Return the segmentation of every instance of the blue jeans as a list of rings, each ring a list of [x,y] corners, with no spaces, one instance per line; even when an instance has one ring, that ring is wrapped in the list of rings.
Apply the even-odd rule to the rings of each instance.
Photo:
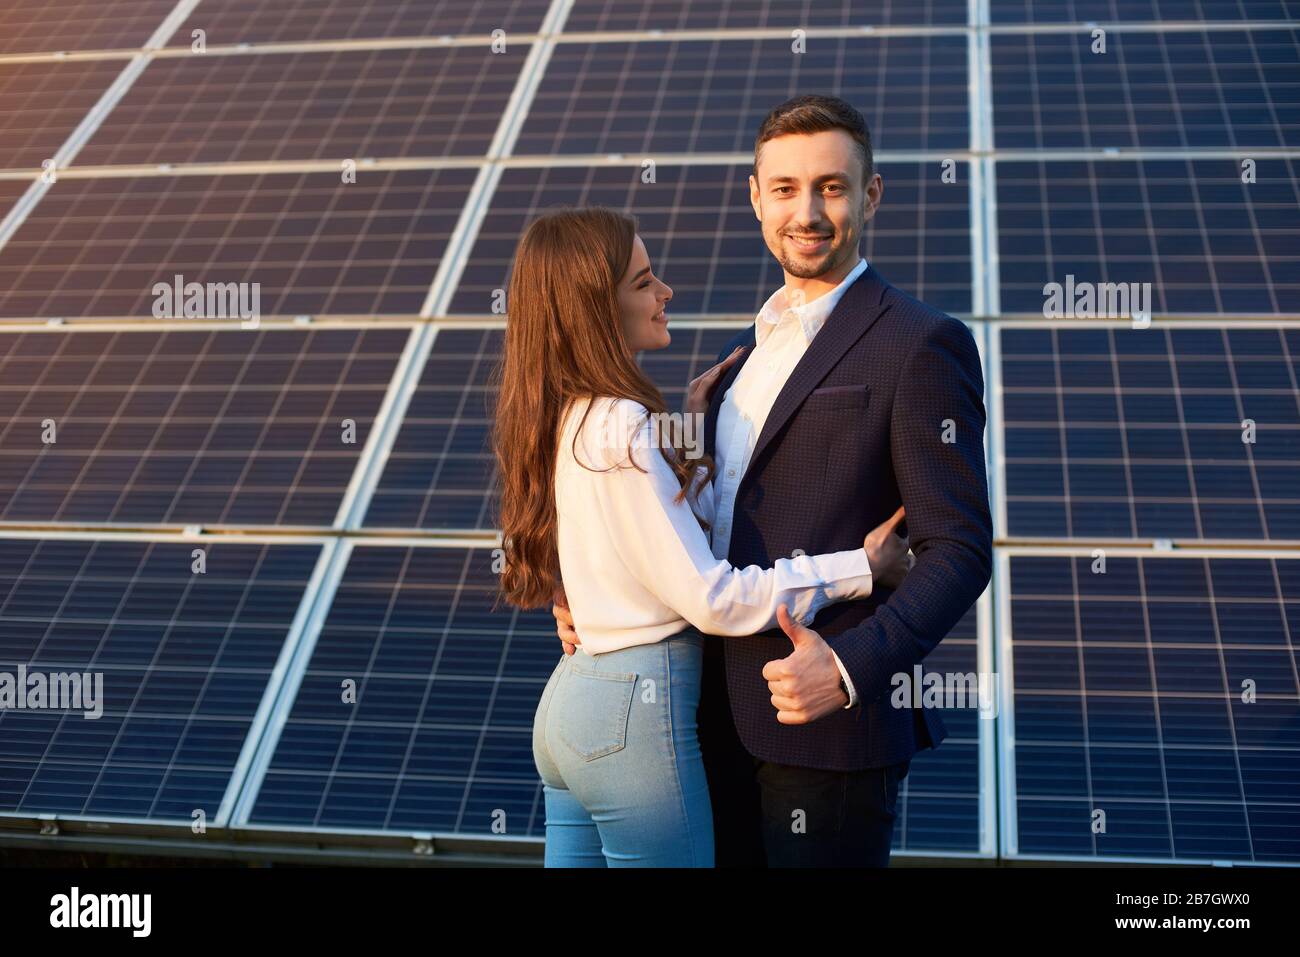
[[[545,863],[547,867],[713,867],[714,859],[712,813],[696,725],[702,673],[704,637],[692,627],[659,642],[591,656],[584,651],[561,657],[543,692],[533,723],[533,756],[544,785],[546,821]]]

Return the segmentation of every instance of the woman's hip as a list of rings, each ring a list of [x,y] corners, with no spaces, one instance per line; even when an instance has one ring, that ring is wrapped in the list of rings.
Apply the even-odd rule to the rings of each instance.
[[[699,701],[703,660],[703,636],[692,629],[660,641],[592,656],[580,651],[560,662],[541,700],[535,722],[535,749],[542,746],[546,753],[538,756],[539,770],[545,762],[553,765],[570,788],[572,778],[600,779],[625,775],[629,767],[642,766],[645,774],[662,773],[666,764],[676,764],[679,758],[697,756],[696,713]]]

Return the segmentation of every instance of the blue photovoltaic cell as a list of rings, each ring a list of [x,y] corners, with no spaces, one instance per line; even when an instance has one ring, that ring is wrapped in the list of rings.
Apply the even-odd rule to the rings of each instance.
[[[4,144],[0,154],[0,169],[38,168],[54,156],[73,131],[125,68],[122,60],[62,61],[62,62],[0,63],[0,140]]]
[[[85,179],[59,178],[0,251],[0,317],[122,317],[147,320],[155,317],[156,283],[184,282],[257,284],[260,317],[311,315],[416,315],[420,311],[476,173],[475,169],[363,170],[349,184],[340,172],[243,174]],[[251,305],[252,285],[247,285],[245,303]]]
[[[104,120],[75,161],[77,165],[198,163],[482,155],[488,150],[530,47],[520,42],[497,54],[487,45],[389,50],[355,50],[156,58]]]
[[[1163,21],[1293,21],[1300,18],[1300,4],[1293,0],[989,0],[992,23],[1109,23]]]
[[[518,612],[505,605],[494,611],[497,582],[491,549],[358,547],[352,555],[251,813],[252,825],[491,834],[495,813],[503,810],[506,836],[542,836],[545,810],[530,746],[533,717],[543,687],[561,654],[549,611]],[[900,850],[978,850],[978,718],[974,712],[948,711],[943,716],[951,734],[940,750],[918,754],[900,795],[895,845]],[[928,668],[969,672],[975,669],[975,629],[973,611],[927,661]],[[344,702],[339,689],[348,681],[356,682],[356,703]]]
[[[967,0],[781,0],[713,0],[707,3],[696,0],[576,0],[564,24],[567,32],[766,28],[922,25],[966,25],[968,16]]]
[[[107,50],[142,47],[176,6],[176,0],[7,0],[0,14],[0,54],[14,54],[90,50]],[[117,60],[119,72],[126,62]]]
[[[790,39],[719,39],[658,42],[562,43],[555,48],[514,149],[514,154],[655,154],[751,151],[760,122],[773,107],[796,95],[813,90],[850,101],[866,115],[875,150],[965,149],[968,145],[966,37],[956,35],[914,37],[812,37],[805,52],[792,52]]]
[[[949,708],[938,712],[949,733],[937,749],[920,751],[914,756],[899,793],[892,847],[896,852],[919,853],[930,851],[976,853],[980,852],[980,786],[979,736],[984,719],[975,708]],[[977,671],[977,611],[973,607],[924,661],[924,674],[976,675]]]
[[[1092,557],[1017,556],[1010,558],[1012,656],[1014,660],[1014,760],[1018,853],[1032,855],[1276,863],[1300,860],[1300,694],[1296,674],[1296,638],[1300,633],[1300,561],[1293,558],[1109,558],[1100,574]],[[1104,832],[1093,827],[1097,812],[1104,812]]]
[[[0,521],[329,526],[333,523],[410,333],[403,328],[343,329],[312,330],[0,333]],[[355,439],[347,442],[344,422],[354,421]]]
[[[1006,513],[1010,537],[1300,541],[1300,328],[1117,328],[1002,328],[1001,339]],[[1253,434],[1242,428],[1246,420],[1254,423]]]
[[[270,4],[262,0],[202,0],[171,40],[171,45],[190,46],[194,30],[203,29],[207,46],[246,43],[316,42],[391,38],[398,39],[489,34],[498,29],[504,31],[507,39],[539,30],[550,5],[550,0],[437,0],[278,0]]]
[[[498,582],[491,549],[356,547],[351,556],[251,813],[251,824],[379,830],[491,833],[494,812],[505,811],[504,832],[509,837],[538,836],[543,832],[544,810],[531,748],[532,717],[543,688],[561,653],[549,611],[518,612],[505,605],[493,612]],[[355,681],[355,703],[344,701],[341,687]]]
[[[1000,149],[1030,149],[1294,147],[1300,143],[1300,31],[1292,29],[1113,33],[1105,53],[1092,53],[1089,33],[1003,34],[990,37],[993,74],[995,141]]]
[[[0,672],[16,677],[25,666],[28,688],[35,687],[34,676],[68,672],[101,677],[99,708],[0,710],[0,812],[24,814],[50,813],[192,823],[197,809],[212,826],[319,554],[320,545],[202,543],[206,564],[201,574],[194,571],[196,543],[0,539]]]
[[[496,474],[489,441],[495,398],[488,376],[500,359],[504,333],[498,329],[440,329],[367,513],[365,526],[438,529],[492,529],[496,520]],[[661,389],[669,410],[681,410],[688,382],[711,366],[722,347],[740,330],[732,328],[704,329],[674,328],[670,323],[671,345],[662,351],[640,353],[641,365]]]
[[[1235,160],[1130,160],[998,162],[996,166],[998,242],[1002,314],[1027,313],[1057,318],[1045,310],[1047,283],[1117,283],[1150,285],[1148,301],[1155,314],[1300,314],[1300,188],[1293,159],[1260,159],[1247,168]]]
[[[497,289],[506,289],[517,242],[528,223],[552,205],[606,205],[633,213],[656,274],[674,290],[669,313],[727,315],[751,318],[784,280],[781,268],[766,248],[749,197],[750,166],[674,165],[659,163],[654,170],[654,182],[644,182],[642,166],[508,168],[503,172],[451,304],[452,314],[490,315]],[[876,271],[907,293],[949,313],[970,313],[971,267],[968,164],[955,163],[956,182],[944,183],[942,163],[877,163],[885,185],[883,202],[866,230],[861,249]]]
[[[29,189],[31,183],[21,180],[0,180],[0,221],[6,216],[14,206],[19,198]]]

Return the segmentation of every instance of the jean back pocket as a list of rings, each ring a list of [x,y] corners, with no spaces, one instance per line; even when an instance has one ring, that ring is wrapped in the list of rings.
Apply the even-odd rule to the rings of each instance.
[[[624,749],[626,745],[628,721],[636,684],[636,674],[630,673],[600,672],[572,663],[551,705],[555,730],[562,741],[586,762]]]

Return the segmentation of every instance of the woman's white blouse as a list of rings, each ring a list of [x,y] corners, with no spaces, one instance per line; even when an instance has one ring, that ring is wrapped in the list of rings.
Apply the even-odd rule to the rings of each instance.
[[[555,476],[558,552],[562,580],[582,649],[592,655],[658,641],[692,625],[708,635],[747,636],[777,627],[776,610],[784,602],[795,620],[808,624],[819,609],[832,602],[865,597],[871,593],[872,573],[864,549],[777,559],[772,569],[752,565],[740,570],[712,555],[709,541],[691,509],[712,522],[713,492],[698,467],[693,489],[682,502],[673,502],[681,486],[657,445],[654,424],[644,406],[632,400],[602,397],[595,399],[575,445],[575,435],[590,400],[575,399],[562,419]]]

